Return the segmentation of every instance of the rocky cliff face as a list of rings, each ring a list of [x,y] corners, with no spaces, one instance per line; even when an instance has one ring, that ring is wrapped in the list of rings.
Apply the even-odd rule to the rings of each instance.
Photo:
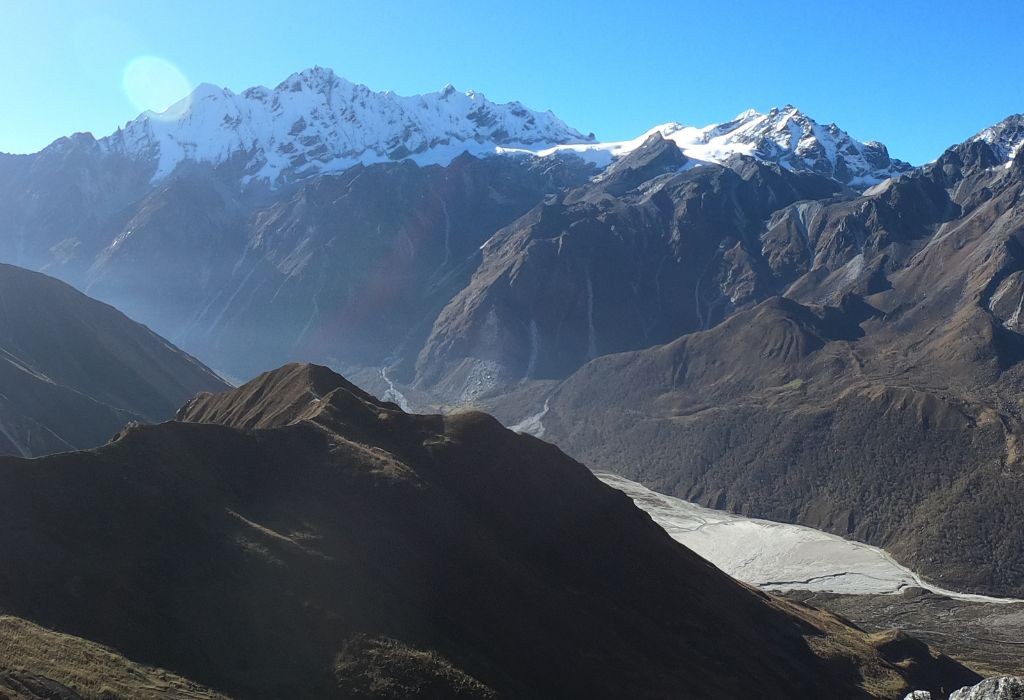
[[[1004,677],[989,678],[974,686],[968,686],[957,690],[949,695],[949,700],[1019,700],[1024,698],[1024,679],[1008,676]],[[916,691],[906,696],[905,700],[933,700],[933,693],[926,691]]]
[[[776,210],[799,201],[833,196],[840,188],[831,180],[790,171],[752,159],[738,158],[727,166],[688,167],[691,163],[673,142],[656,135],[583,187],[547,201],[492,237],[483,248],[483,260],[470,282],[440,313],[417,363],[417,384],[458,402],[523,380],[561,378],[595,356],[662,343],[687,332],[711,327],[735,312],[782,291],[788,281],[769,266],[759,238],[763,223]]]

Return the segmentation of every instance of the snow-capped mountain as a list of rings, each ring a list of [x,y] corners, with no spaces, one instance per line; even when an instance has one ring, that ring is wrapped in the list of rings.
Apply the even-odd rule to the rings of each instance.
[[[750,109],[725,123],[693,128],[675,122],[659,125],[632,140],[601,143],[564,123],[551,112],[531,111],[518,102],[498,104],[473,91],[461,93],[449,84],[439,92],[405,97],[389,91],[377,92],[339,77],[330,69],[315,67],[292,75],[275,88],[253,87],[240,93],[205,83],[163,113],[146,112],[98,143],[102,151],[151,164],[153,182],[164,178],[185,162],[233,166],[244,182],[265,181],[273,185],[301,180],[323,173],[338,172],[355,165],[410,159],[421,165],[446,164],[464,152],[479,156],[502,154],[552,155],[572,152],[601,167],[637,148],[655,132],[673,141],[695,162],[723,162],[737,153],[775,162],[790,170],[815,172],[861,190],[912,168],[909,164],[890,158],[884,144],[858,141],[834,124],[822,125],[790,105],[763,114]],[[1019,119],[1015,131],[1008,127],[990,138],[1012,140],[1021,129]]]
[[[656,132],[676,143],[695,166],[703,162],[721,163],[737,154],[777,163],[790,170],[815,172],[860,190],[912,169],[909,164],[891,158],[883,143],[858,141],[834,124],[822,125],[790,105],[764,113],[749,110],[724,123],[695,128],[672,122],[656,126],[633,140],[602,142],[567,125],[551,112],[535,112],[516,102],[498,104],[471,90],[463,93],[448,85],[438,92],[404,97],[389,91],[379,92],[337,76],[331,69],[316,67],[292,75],[275,88],[253,87],[239,93],[205,83],[163,113],[146,112],[97,144],[101,152],[126,158],[149,167],[153,183],[164,179],[180,165],[189,162],[231,167],[243,184],[263,181],[273,186],[347,169],[355,165],[410,159],[420,165],[447,164],[464,151],[476,156],[524,154],[542,156],[573,153],[600,167],[634,150]],[[978,138],[993,139],[1009,154],[1019,145],[1022,128],[1019,116],[978,134]],[[63,139],[53,145],[59,149],[67,145]]]
[[[698,161],[721,163],[735,155],[745,155],[776,163],[792,171],[808,171],[829,177],[855,188],[864,188],[912,169],[908,163],[890,158],[886,146],[877,142],[860,142],[834,124],[821,125],[791,105],[764,113],[749,110],[724,123],[698,127],[686,126],[673,122],[657,126],[634,139],[618,142],[561,145],[542,150],[530,149],[538,155],[571,152],[602,166],[639,147],[655,132],[675,142],[688,157]]]
[[[979,132],[969,141],[983,141],[989,144],[1001,160],[1012,161],[1024,144],[1024,114],[1016,114],[1008,117],[1002,121]]]
[[[461,153],[492,154],[500,147],[542,149],[565,143],[585,143],[594,141],[564,123],[552,113],[531,111],[518,102],[496,104],[475,91],[460,93],[450,85],[438,92],[406,97],[390,92],[378,92],[335,75],[330,69],[315,67],[290,76],[273,90],[256,86],[239,94],[210,84],[199,85],[192,94],[160,115],[148,111],[99,143],[107,152],[155,162],[153,180],[161,180],[183,162],[190,161],[219,165],[230,162],[240,167],[245,181],[266,180],[273,184],[302,179],[324,172],[338,172],[355,164],[411,159],[420,164],[446,164]]]

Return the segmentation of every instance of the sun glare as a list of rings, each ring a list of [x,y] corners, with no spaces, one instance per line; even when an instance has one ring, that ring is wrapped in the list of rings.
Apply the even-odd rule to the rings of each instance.
[[[163,58],[148,55],[136,58],[127,64],[123,73],[123,85],[126,95],[135,107],[142,111],[151,111],[161,118],[171,120],[179,118],[188,110],[189,104],[187,97],[191,89],[189,81],[177,66]]]

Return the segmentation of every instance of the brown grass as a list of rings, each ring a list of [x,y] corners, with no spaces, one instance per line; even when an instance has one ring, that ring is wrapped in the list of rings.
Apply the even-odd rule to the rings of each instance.
[[[114,698],[131,698],[141,700],[176,698],[192,700],[213,700],[227,697],[165,670],[132,662],[112,649],[81,638],[53,631],[16,617],[0,615],[0,665],[8,670],[25,671],[54,680],[74,690],[85,698],[107,699]]]

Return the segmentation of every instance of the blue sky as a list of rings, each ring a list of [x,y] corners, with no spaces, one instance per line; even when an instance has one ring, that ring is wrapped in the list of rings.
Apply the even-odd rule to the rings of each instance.
[[[405,94],[437,90],[449,81],[462,90],[475,89],[498,101],[517,99],[536,109],[551,109],[574,127],[607,140],[634,137],[654,124],[670,121],[699,125],[725,120],[746,109],[793,103],[821,122],[835,122],[858,138],[884,141],[895,156],[918,163],[933,159],[946,147],[1024,107],[1020,32],[1024,24],[1024,2],[1013,0],[761,1],[705,2],[562,2],[523,0],[507,3],[375,0],[371,2],[257,2],[0,0],[0,152],[31,152],[74,130],[108,134],[141,111],[126,92],[125,69],[141,56],[157,57],[174,65],[189,83],[210,82],[238,91],[256,84],[273,86],[293,72],[314,65],[328,66],[351,80]]]

